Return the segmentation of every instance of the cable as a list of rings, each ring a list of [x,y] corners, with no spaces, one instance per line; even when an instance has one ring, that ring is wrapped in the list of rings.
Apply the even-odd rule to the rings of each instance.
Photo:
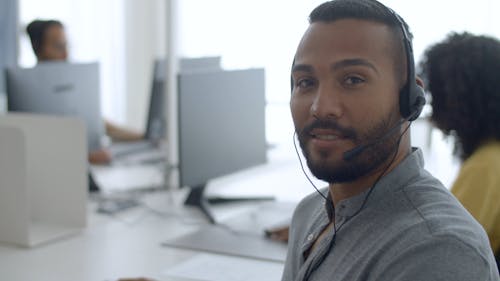
[[[344,224],[354,217],[359,214],[366,204],[366,202],[380,180],[387,171],[389,168],[393,163],[399,151],[400,142],[401,142],[403,136],[407,131],[411,125],[411,121],[399,137],[396,145],[395,152],[391,160],[388,165],[384,168],[383,172],[379,175],[365,197],[360,207],[353,215],[348,218],[340,225],[338,229],[337,230],[334,219],[334,238],[336,237],[336,233],[341,229]],[[335,207],[334,209],[334,214],[335,212]],[[334,239],[333,242],[331,243],[334,243]]]
[[[322,197],[327,201],[331,201],[321,192],[319,190],[307,174],[305,170],[299,153],[297,148],[295,139],[297,134],[297,133],[295,130],[293,137],[293,142],[296,154],[297,154],[301,168],[304,174],[309,182],[320,195]]]

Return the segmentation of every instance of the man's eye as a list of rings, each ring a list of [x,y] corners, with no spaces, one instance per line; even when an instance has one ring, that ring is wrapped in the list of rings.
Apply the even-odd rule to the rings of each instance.
[[[295,86],[299,88],[308,88],[313,86],[314,84],[314,80],[312,79],[307,78],[305,79],[300,79],[296,82]]]
[[[344,81],[345,84],[350,86],[354,86],[362,83],[366,81],[362,78],[358,76],[349,76],[345,78]]]

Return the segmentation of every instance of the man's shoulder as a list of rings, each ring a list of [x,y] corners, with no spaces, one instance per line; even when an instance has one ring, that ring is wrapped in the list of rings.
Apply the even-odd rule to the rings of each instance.
[[[460,248],[467,249],[468,253],[473,253],[485,260],[489,260],[491,255],[491,251],[488,238],[484,230],[480,225],[447,189],[432,184],[428,185],[426,180],[422,182],[417,182],[403,189],[403,195],[408,207],[408,212],[403,212],[401,220],[409,220],[410,215],[415,224],[409,227],[415,230],[406,232],[409,235],[414,232],[421,236],[422,241],[430,245],[436,243],[436,245],[453,245],[456,249]],[[453,257],[460,259],[460,253],[457,252],[458,257]],[[428,247],[429,251],[432,251],[432,247]]]
[[[395,196],[401,196],[405,206],[411,212],[402,215],[411,215],[422,222],[428,231],[430,235],[455,235],[460,238],[470,238],[471,236],[479,236],[480,240],[487,237],[482,228],[470,214],[451,193],[451,192],[442,186],[437,180],[435,181],[428,177],[424,177],[421,181],[415,181],[402,189],[402,193]]]
[[[482,280],[487,280],[496,281],[500,280],[498,274],[495,262],[491,255],[475,248],[471,244],[467,243],[453,235],[447,236],[430,236],[424,237],[419,241],[408,245],[393,255],[385,256],[380,265],[373,273],[377,280]]]
[[[394,207],[383,211],[383,224],[379,226],[389,232],[385,239],[379,239],[384,244],[380,246],[384,253],[381,264],[384,269],[382,275],[386,277],[398,275],[398,270],[404,269],[408,276],[423,276],[422,270],[439,272],[445,280],[479,280],[475,279],[459,278],[457,274],[465,276],[483,276],[485,280],[499,280],[494,278],[496,267],[487,236],[482,228],[448,190],[430,178],[426,176],[409,184],[388,199]],[[449,271],[456,271],[448,276]],[[456,276],[458,279],[448,279]],[[418,278],[414,279],[407,280],[423,280]],[[461,264],[468,264],[463,266],[456,266]]]

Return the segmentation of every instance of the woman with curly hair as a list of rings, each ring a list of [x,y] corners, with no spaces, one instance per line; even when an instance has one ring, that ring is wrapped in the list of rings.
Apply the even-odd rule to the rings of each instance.
[[[491,37],[473,35],[469,33],[452,33],[445,40],[428,48],[421,63],[422,76],[432,97],[432,113],[431,120],[444,134],[453,136],[455,140],[454,154],[463,161],[459,174],[452,187],[451,191],[485,229],[489,237],[492,249],[498,258],[500,251],[500,97],[500,41]]]

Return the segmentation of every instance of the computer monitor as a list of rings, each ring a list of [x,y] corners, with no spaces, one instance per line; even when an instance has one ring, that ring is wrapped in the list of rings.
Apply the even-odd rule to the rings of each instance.
[[[166,128],[165,111],[164,113],[165,101],[165,93],[164,95],[166,85],[165,81],[166,77],[166,65],[165,60],[161,59],[157,59],[154,63],[153,75],[150,98],[148,114],[146,122],[146,126],[145,139],[152,141],[158,141],[165,137]]]
[[[165,137],[166,129],[166,123],[164,110],[165,104],[165,95],[166,63],[165,59],[156,59],[154,62],[152,85],[148,113],[146,124],[146,128],[145,139],[156,142]],[[221,70],[220,63],[221,59],[218,55],[214,57],[186,58],[181,58],[179,68],[181,73],[215,71]]]
[[[181,186],[191,187],[191,192],[185,204],[199,206],[213,223],[214,219],[208,209],[207,202],[203,196],[204,188],[209,180],[260,164],[265,164],[266,160],[265,115],[265,74],[263,69],[249,69],[247,70],[181,73],[178,79],[179,94],[178,98],[179,104],[179,169]]]
[[[76,64],[64,62],[42,62],[31,68],[8,68],[6,72],[8,103],[8,110],[13,111],[81,117],[86,122],[88,146],[89,151],[101,148],[101,138],[104,133],[104,126],[101,114],[100,103],[99,67],[97,63]]]
[[[181,58],[179,64],[179,68],[181,73],[191,72],[195,71],[198,72],[203,71],[201,72],[214,71],[221,70],[221,56],[211,56],[209,57],[205,57],[185,58]]]

